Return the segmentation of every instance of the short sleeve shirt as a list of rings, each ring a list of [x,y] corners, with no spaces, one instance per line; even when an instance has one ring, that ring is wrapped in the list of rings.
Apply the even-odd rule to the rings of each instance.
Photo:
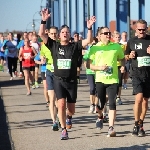
[[[116,43],[111,42],[107,45],[101,44],[100,46],[96,45],[92,46],[90,50],[90,52],[88,56],[89,59],[94,60],[95,66],[100,66],[107,65],[108,67],[108,69],[104,71],[96,71],[96,82],[101,82],[105,84],[109,84],[118,83],[118,72],[117,61],[123,59],[124,57],[124,53],[120,45]]]

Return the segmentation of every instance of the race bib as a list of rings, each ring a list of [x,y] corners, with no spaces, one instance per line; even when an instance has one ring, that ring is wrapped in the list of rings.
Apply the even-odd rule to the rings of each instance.
[[[99,72],[102,74],[106,76],[111,76],[113,73],[113,69],[110,65],[107,70],[101,71]]]
[[[137,57],[138,65],[138,67],[146,66],[150,66],[150,56],[144,56],[142,57]]]
[[[57,59],[57,63],[58,69],[70,69],[71,67],[71,59]]]

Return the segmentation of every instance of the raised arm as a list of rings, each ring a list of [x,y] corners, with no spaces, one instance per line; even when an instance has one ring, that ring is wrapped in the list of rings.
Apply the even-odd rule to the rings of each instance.
[[[48,35],[45,34],[46,26],[46,22],[50,16],[49,12],[48,14],[48,9],[45,9],[41,11],[42,19],[39,31],[39,35],[45,44],[46,44],[48,39]]]
[[[93,39],[92,32],[92,25],[96,22],[96,18],[97,17],[93,16],[88,20],[87,21],[87,29],[88,27],[87,39],[82,40],[82,46],[84,47],[91,43]]]

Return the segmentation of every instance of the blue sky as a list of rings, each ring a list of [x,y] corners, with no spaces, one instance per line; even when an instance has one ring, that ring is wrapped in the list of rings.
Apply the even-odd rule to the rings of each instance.
[[[30,30],[32,30],[32,23],[33,15],[35,14],[34,19],[40,19],[34,23],[36,24],[35,30],[39,28],[39,23],[41,18],[39,14],[38,13],[34,13],[40,10],[40,5],[45,6],[46,2],[46,0],[0,0],[1,1],[0,10],[0,19],[1,17],[0,26],[0,32],[3,32],[7,30],[7,29],[10,31],[14,30],[18,30],[25,31],[27,28],[28,32]],[[131,17],[132,20],[138,19],[138,0],[131,0]],[[150,20],[150,19],[148,16],[149,12],[149,8],[148,8],[150,0],[145,0],[146,4],[145,18],[149,24]],[[115,0],[109,0],[110,2],[111,10],[115,10]],[[111,11],[110,16],[110,20],[115,20],[115,12]],[[134,11],[132,11],[133,10],[134,8]]]

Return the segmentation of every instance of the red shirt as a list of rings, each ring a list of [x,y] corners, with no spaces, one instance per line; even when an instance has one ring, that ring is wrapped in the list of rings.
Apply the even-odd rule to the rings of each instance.
[[[23,46],[22,53],[22,58],[23,56],[22,63],[22,67],[28,67],[35,66],[35,64],[34,59],[31,59],[32,55],[33,57],[34,55],[32,48],[30,46],[28,49],[24,49],[24,48]]]

